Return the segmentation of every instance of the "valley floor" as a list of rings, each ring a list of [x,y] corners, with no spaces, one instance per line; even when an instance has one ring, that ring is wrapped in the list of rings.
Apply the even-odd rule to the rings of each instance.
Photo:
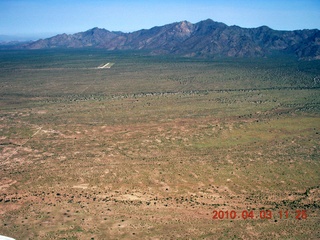
[[[252,64],[243,60],[208,61],[183,59],[175,60],[137,57],[96,53],[92,60],[73,66],[75,59],[83,59],[83,53],[61,53],[64,65],[69,67],[57,73],[53,70],[38,70],[47,66],[40,65],[44,58],[51,61],[50,65],[61,67],[54,60],[58,54],[35,52],[32,57],[38,61],[31,62],[8,55],[13,63],[1,59],[2,65],[0,115],[0,234],[20,239],[314,239],[320,238],[319,219],[320,181],[319,150],[320,142],[319,87],[313,85],[314,76],[320,73],[318,62],[304,63],[288,62],[284,59],[274,64],[262,59]],[[90,68],[106,57],[117,63],[110,69],[97,71]],[[286,63],[299,71],[284,67]],[[88,69],[78,70],[84,64]]]

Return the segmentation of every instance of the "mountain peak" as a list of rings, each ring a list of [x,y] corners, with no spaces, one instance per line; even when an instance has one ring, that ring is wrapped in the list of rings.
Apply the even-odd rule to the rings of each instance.
[[[192,25],[192,23],[188,22],[190,21],[184,20],[180,22],[178,22],[182,25]]]
[[[93,27],[95,28],[90,29],[84,32],[86,33],[90,33],[105,32],[109,32],[109,31],[103,28]]]
[[[274,30],[269,27],[265,25],[261,26],[257,28],[264,31],[271,31]]]
[[[182,34],[190,35],[192,32],[194,28],[193,24],[187,21],[182,21],[178,23],[177,28]]]
[[[209,18],[208,19],[198,22],[200,23],[210,25],[211,25],[224,26],[222,27],[226,26],[227,26],[227,25],[221,22],[218,22],[213,20]]]

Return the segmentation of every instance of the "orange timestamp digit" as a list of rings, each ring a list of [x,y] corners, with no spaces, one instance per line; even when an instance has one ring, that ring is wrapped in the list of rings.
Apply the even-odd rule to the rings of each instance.
[[[244,210],[240,212],[236,212],[235,210],[228,211],[230,210],[214,210],[213,213],[212,219],[216,220],[217,219],[240,219],[244,220],[257,219],[274,219],[278,218],[283,219],[287,219],[290,217],[290,214],[288,210],[281,210],[277,212],[273,212],[272,210],[260,210],[259,212],[255,212],[252,210]],[[296,210],[295,213],[295,219],[301,220],[303,219],[307,219],[307,210]]]

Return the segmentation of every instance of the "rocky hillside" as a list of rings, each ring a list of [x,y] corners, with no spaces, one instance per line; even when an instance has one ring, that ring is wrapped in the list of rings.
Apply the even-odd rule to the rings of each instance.
[[[19,48],[30,49],[63,48],[82,48],[87,47],[102,48],[110,50],[148,50],[153,54],[176,54],[184,56],[196,56],[213,57],[218,56],[241,57],[260,57],[278,51],[294,54],[301,59],[320,59],[320,31],[316,29],[312,30],[278,31],[265,26],[254,28],[243,28],[236,26],[231,26],[208,19],[195,24],[185,21],[170,24],[145,30],[141,30],[130,33],[116,32],[111,32],[104,29],[94,28],[87,31],[70,35],[64,34],[26,44]]]

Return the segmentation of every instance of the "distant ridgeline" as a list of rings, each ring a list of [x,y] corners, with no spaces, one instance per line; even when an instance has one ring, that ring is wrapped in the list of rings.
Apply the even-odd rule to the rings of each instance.
[[[146,50],[153,54],[173,54],[190,57],[192,56],[207,57],[261,57],[280,52],[296,55],[300,59],[308,60],[315,59],[320,59],[320,33],[319,29],[307,30],[283,31],[273,30],[266,26],[255,28],[242,28],[238,26],[231,26],[208,19],[195,24],[185,21],[170,24],[145,30],[145,29],[130,33],[116,32],[111,32],[104,29],[94,28],[87,31],[70,35],[62,34],[53,37],[15,46],[16,49],[37,49],[60,48],[101,48],[109,50]]]

